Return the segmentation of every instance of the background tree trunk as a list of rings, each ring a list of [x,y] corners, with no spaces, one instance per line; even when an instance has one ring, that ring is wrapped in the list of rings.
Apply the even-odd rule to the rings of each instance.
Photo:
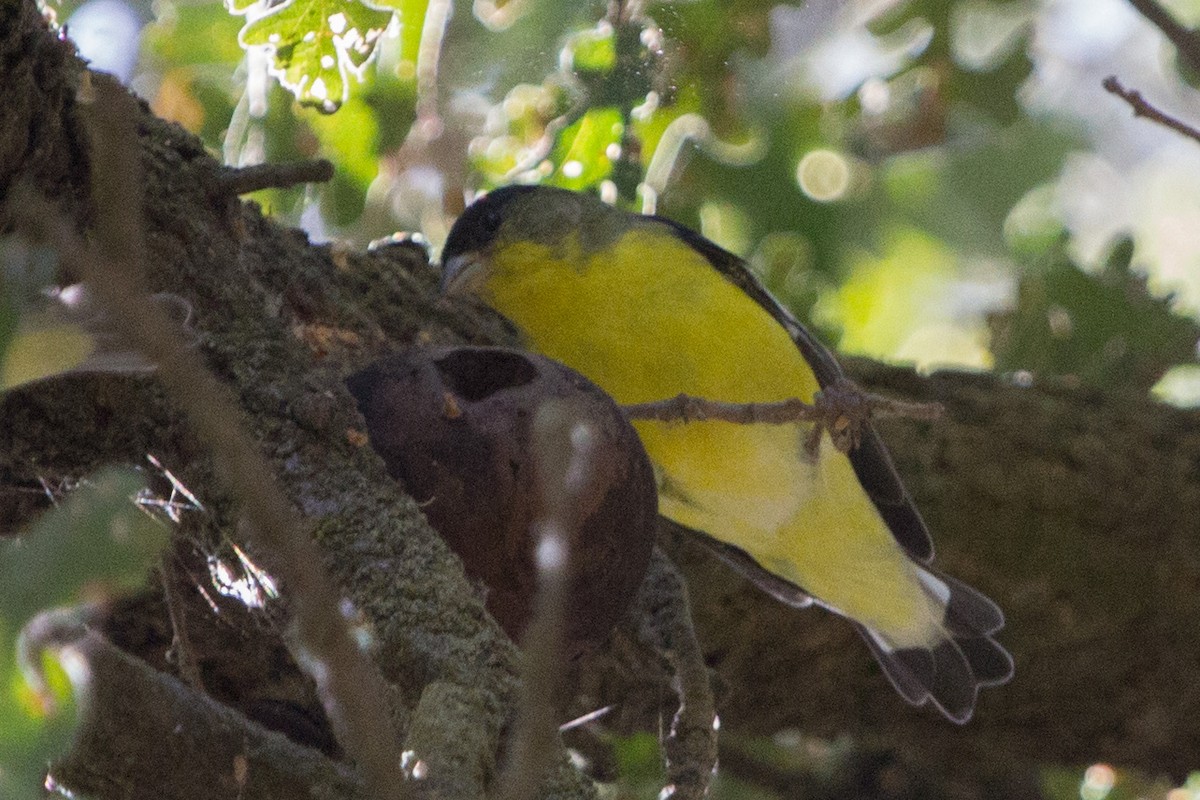
[[[794,728],[820,736],[849,733],[978,781],[961,796],[981,795],[988,775],[1010,775],[1015,765],[1112,763],[1176,775],[1200,766],[1200,554],[1194,533],[1200,516],[1200,416],[1117,393],[1039,385],[1021,388],[997,376],[953,374],[920,377],[907,370],[854,361],[850,369],[868,388],[906,399],[942,402],[948,414],[939,422],[888,421],[881,430],[936,539],[939,566],[997,599],[1010,618],[1002,639],[1017,659],[1014,683],[984,692],[974,721],[962,729],[902,704],[849,626],[825,613],[786,609],[756,592],[685,536],[667,535],[664,544],[688,577],[699,636],[718,679],[723,736]],[[145,218],[153,267],[149,290],[175,292],[193,305],[207,363],[238,394],[245,417],[325,551],[328,568],[375,631],[379,664],[395,691],[389,702],[402,729],[440,732],[429,746],[445,769],[476,789],[490,779],[515,680],[515,650],[487,615],[461,570],[357,434],[363,428],[341,381],[346,375],[419,336],[436,341],[509,341],[512,335],[497,318],[443,305],[435,296],[435,274],[417,249],[397,246],[369,255],[309,244],[301,233],[281,228],[221,188],[220,168],[191,135],[144,112],[138,122],[146,184]],[[138,463],[153,451],[214,509],[201,527],[236,537],[236,523],[211,478],[209,461],[150,379],[71,376],[0,396],[0,488],[32,485],[38,477],[78,476],[109,460]],[[88,163],[74,103],[80,65],[43,26],[31,0],[0,7],[0,100],[0,202],[23,180],[50,197],[81,229],[87,225]],[[652,721],[661,710],[662,687],[646,687],[611,653],[598,659],[581,681],[587,702],[622,704],[630,720]],[[163,614],[155,589],[108,621],[112,639],[164,669]],[[248,662],[213,645],[205,674],[238,675]],[[562,770],[548,794],[583,797],[585,789]],[[0,517],[8,525],[27,521],[35,510],[9,503]],[[419,701],[431,690],[458,703]],[[180,549],[202,549],[195,537]],[[229,689],[228,703],[246,695]]]

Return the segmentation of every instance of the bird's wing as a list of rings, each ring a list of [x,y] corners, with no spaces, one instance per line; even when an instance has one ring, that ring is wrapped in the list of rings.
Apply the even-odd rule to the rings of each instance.
[[[858,479],[896,539],[911,557],[923,563],[929,563],[933,557],[933,545],[927,527],[902,482],[882,441],[871,424],[866,422],[863,427],[860,444],[849,452],[849,457]],[[824,387],[844,377],[844,372],[833,354],[808,331],[794,316],[773,297],[749,270],[742,259],[687,228],[666,218],[651,217],[671,228],[682,240],[702,255],[718,271],[754,300],[785,328],[814,372],[820,386]]]
[[[681,531],[691,534],[693,541],[697,541],[730,568],[747,579],[759,589],[783,604],[798,608],[808,607],[814,602],[813,598],[801,588],[789,581],[776,575],[763,567],[741,548],[718,539],[701,530],[687,527],[673,521],[666,517],[660,517],[660,525],[671,531]]]

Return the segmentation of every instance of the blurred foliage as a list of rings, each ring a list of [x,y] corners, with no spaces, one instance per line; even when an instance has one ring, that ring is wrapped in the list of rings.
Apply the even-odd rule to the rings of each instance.
[[[640,733],[625,737],[614,738],[611,742],[616,761],[617,773],[620,777],[615,788],[614,797],[622,799],[654,796],[662,787],[665,779],[661,752],[657,736],[647,733]]]
[[[0,276],[0,377],[0,386],[6,386],[10,383],[7,375],[11,342],[16,332],[19,320],[19,311],[12,293],[6,290],[6,282]]]
[[[940,797],[954,794],[956,787],[937,783],[943,776],[925,773],[920,764],[908,762],[893,748],[867,746],[845,735],[832,741],[805,735],[794,729],[782,731],[772,737],[723,736],[722,743],[722,764],[710,796],[715,800],[789,800],[796,797],[817,798],[884,797]],[[1193,772],[1179,785],[1161,776],[1150,776],[1100,763],[1077,768],[1046,766],[1037,775],[1042,797],[1064,800],[1129,800],[1159,798],[1170,800],[1200,800],[1200,772]],[[660,742],[650,733],[610,739],[620,779],[605,788],[603,796],[621,800],[637,800],[656,796],[664,780]]]
[[[1045,768],[1042,777],[1042,786],[1045,796],[1052,798],[1078,798],[1082,800],[1140,800],[1146,798],[1163,797],[1169,800],[1200,800],[1200,772],[1190,774],[1180,786],[1160,776],[1148,776],[1127,770],[1117,769],[1105,763],[1097,763],[1083,769]]]
[[[144,584],[148,569],[168,542],[167,527],[139,510],[133,499],[144,486],[140,476],[128,469],[109,469],[85,481],[19,539],[0,539],[0,721],[0,797],[15,800],[41,798],[47,763],[67,746],[76,723],[76,707],[86,700],[86,670],[82,664],[67,666],[52,646],[45,648],[21,628],[38,613],[72,616],[65,608],[102,600],[113,593]]]
[[[51,283],[58,263],[56,256],[44,249],[30,246],[17,237],[0,238],[0,391],[68,371],[81,365],[93,351],[95,343],[91,334],[59,311],[58,305],[45,296],[43,289]]]
[[[616,762],[618,780],[613,784],[605,787],[602,796],[618,800],[641,800],[645,798],[662,797],[665,776],[661,746],[657,736],[649,733],[642,733],[623,737],[613,737],[609,740]],[[719,772],[708,796],[713,800],[776,800],[777,794],[752,782]]]
[[[1149,391],[1172,365],[1187,361],[1195,352],[1195,343],[1200,337],[1200,327],[1192,320],[1172,312],[1170,299],[1154,298],[1147,290],[1145,278],[1130,271],[1134,243],[1126,239],[1113,249],[1102,272],[1084,273],[1058,247],[1047,254],[1039,268],[1028,270],[1020,279],[1016,309],[992,318],[993,344],[997,367],[1009,371],[1023,370],[1036,375],[1070,376],[1082,383],[1097,387],[1126,386],[1139,391]]]

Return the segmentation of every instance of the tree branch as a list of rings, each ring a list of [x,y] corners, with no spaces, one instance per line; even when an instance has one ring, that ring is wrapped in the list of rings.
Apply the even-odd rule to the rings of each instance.
[[[224,168],[217,174],[216,183],[221,192],[232,195],[239,195],[270,188],[285,188],[304,183],[322,183],[330,181],[334,174],[333,164],[324,158],[313,160],[280,164],[269,163],[239,168]]]
[[[1140,92],[1136,90],[1126,89],[1115,76],[1108,76],[1102,83],[1103,88],[1110,93],[1116,95],[1129,104],[1133,111],[1135,117],[1145,117],[1186,137],[1200,143],[1200,130],[1164,113],[1148,102]]]
[[[48,205],[28,198],[20,205],[46,226],[42,231],[65,263],[85,280],[126,341],[156,365],[158,377],[187,414],[199,437],[213,452],[218,472],[250,523],[247,529],[256,548],[266,555],[288,591],[297,636],[298,660],[310,668],[338,737],[363,770],[372,794],[382,798],[403,798],[406,786],[398,765],[399,740],[378,698],[383,692],[383,681],[352,639],[336,592],[321,567],[318,551],[303,532],[304,526],[280,491],[268,465],[243,432],[239,412],[229,391],[220,385],[160,309],[148,300],[145,290],[147,269],[142,230],[142,178],[133,128],[137,107],[123,89],[106,79],[96,79],[89,111],[98,250],[80,241]],[[40,222],[25,215],[23,228],[28,231]]]
[[[717,764],[717,745],[716,714],[710,675],[693,625],[687,587],[682,575],[659,548],[655,548],[647,577],[639,593],[637,609],[641,620],[641,634],[671,664],[677,702],[663,745],[668,785],[663,795],[679,800],[703,800],[708,794]]]
[[[1200,73],[1200,40],[1195,31],[1184,27],[1164,8],[1154,0],[1129,0],[1130,4],[1146,19],[1159,29],[1176,48],[1181,59],[1195,72]]]
[[[874,665],[851,627],[829,614],[785,608],[742,581],[686,536],[669,545],[686,576],[706,660],[723,677],[722,728],[767,734],[791,725],[828,738],[843,733],[909,750],[929,768],[980,771],[1048,762],[1084,763],[1095,758],[1159,773],[1193,769],[1191,743],[1200,739],[1200,643],[1192,621],[1200,617],[1200,548],[1193,533],[1200,514],[1200,417],[1136,397],[1045,385],[1017,388],[998,376],[941,374],[930,377],[858,361],[850,369],[867,389],[946,406],[947,415],[935,424],[897,419],[878,426],[939,545],[938,566],[994,596],[1009,614],[1004,639],[1018,660],[1014,683],[985,692],[971,726],[961,730],[903,704]],[[313,523],[327,565],[363,615],[377,661],[398,695],[421,697],[407,741],[430,741],[430,773],[447,764],[487,776],[515,692],[516,654],[486,616],[470,584],[373,455],[358,445],[361,424],[340,379],[421,330],[436,339],[504,339],[504,325],[436,302],[434,273],[423,263],[341,253],[337,270],[327,248],[313,247],[244,206],[214,209],[203,183],[214,167],[198,143],[179,130],[139,113],[143,164],[147,167],[148,290],[177,290],[194,306],[206,362],[233,388],[275,475]],[[159,429],[128,379],[73,379],[0,396],[0,475],[11,481],[80,469],[109,454],[133,454],[156,436],[185,438],[174,428]],[[72,136],[75,109],[61,86],[36,84],[20,62],[31,51],[66,57],[25,30],[10,36],[11,4],[0,6],[0,52],[19,80],[5,83],[4,130],[43,131],[37,145],[61,158],[9,148],[0,168],[7,180],[16,166],[69,210],[82,150]],[[161,753],[139,738],[166,734],[129,726],[105,731],[119,753]],[[203,457],[184,462],[185,480],[198,491],[213,486]],[[645,673],[608,684],[591,679],[625,710],[638,699],[624,688]],[[586,797],[585,783],[559,769],[562,781],[546,795]],[[176,780],[175,762],[155,756],[152,766]],[[634,687],[655,695],[646,707],[661,708],[661,685]],[[239,536],[218,503],[223,529]],[[32,2],[19,5],[33,19]]]
[[[90,795],[138,800],[228,800],[232,797],[349,798],[355,800],[375,800],[352,769],[332,762],[314,750],[295,744],[281,734],[267,731],[205,695],[123,653],[92,630],[57,626],[44,630],[38,645],[75,655],[86,668],[87,680],[80,689],[80,727],[71,752],[51,765],[53,780],[65,786],[87,786]]]
[[[356,631],[390,683],[378,692],[366,689],[376,710],[392,713],[411,743],[418,732],[437,728],[436,744],[421,751],[431,779],[469,768],[482,779],[491,774],[515,689],[516,651],[488,616],[458,564],[356,433],[362,423],[341,378],[430,324],[447,340],[466,325],[459,313],[435,306],[429,269],[401,272],[383,258],[339,253],[337,267],[328,248],[312,248],[301,236],[269,223],[252,205],[213,203],[218,168],[194,136],[152,117],[144,107],[130,110],[147,188],[137,210],[147,226],[145,270],[138,293],[170,286],[192,306],[202,345],[196,352],[233,393],[237,416],[252,420],[255,446],[270,459],[266,468],[303,514],[320,548],[309,555],[314,566],[324,564],[360,615]],[[139,414],[162,412],[163,401],[138,381],[83,378],[49,382],[0,396],[0,477],[19,486],[47,474],[76,475],[108,454],[139,461],[151,441],[213,513],[212,526],[243,546],[247,535],[218,486],[212,460],[170,412],[163,427],[139,421]],[[55,201],[76,229],[84,229],[98,210],[73,200],[72,187],[90,185],[85,158],[45,158],[43,153],[87,153],[72,87],[79,83],[78,62],[61,55],[70,50],[50,33],[32,0],[0,5],[0,59],[14,78],[0,86],[0,128],[33,150],[0,164],[5,209],[13,211],[9,185],[21,179]],[[565,798],[591,797],[590,785],[565,766],[562,758],[544,795]],[[458,712],[422,700],[433,685],[455,688]],[[60,61],[29,65],[25,59],[48,51]],[[138,386],[153,402],[129,406]],[[201,622],[192,615],[189,630],[195,641]],[[406,708],[402,699],[423,697],[416,709]],[[176,766],[166,759],[154,766],[167,772]],[[114,745],[138,751],[128,738]]]

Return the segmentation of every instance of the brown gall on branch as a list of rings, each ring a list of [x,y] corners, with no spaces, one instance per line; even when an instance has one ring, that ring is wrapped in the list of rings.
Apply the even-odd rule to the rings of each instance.
[[[365,422],[369,446],[383,458],[389,473],[418,501],[431,525],[462,561],[467,577],[486,588],[486,608],[514,642],[523,639],[540,602],[539,530],[549,521],[571,534],[571,585],[565,596],[565,656],[570,661],[599,647],[625,612],[648,564],[658,520],[653,470],[632,427],[611,398],[573,370],[543,357],[505,347],[414,347],[374,363],[345,380]],[[567,403],[593,436],[586,487],[555,486],[564,479],[544,464],[548,456],[535,423],[548,405]],[[558,496],[569,490],[577,505],[568,517]],[[577,444],[563,441],[559,450],[569,455]]]
[[[816,457],[822,431],[828,431],[832,442],[839,451],[846,453],[859,445],[864,427],[876,418],[895,417],[924,420],[938,419],[945,411],[940,404],[906,402],[867,393],[848,379],[842,378],[814,394],[812,404],[796,398],[766,403],[734,403],[705,399],[682,394],[666,400],[627,405],[622,408],[630,420],[653,420],[663,422],[720,421],[742,424],[789,424],[803,422],[815,423],[811,432],[805,439],[805,453],[811,457]]]
[[[217,191],[229,195],[240,195],[271,188],[282,189],[305,183],[325,183],[332,179],[334,172],[333,164],[325,158],[282,164],[262,164],[240,168],[223,168],[215,179]]]
[[[118,327],[118,333],[156,365],[160,382],[186,413],[198,438],[210,447],[218,469],[248,522],[249,535],[288,589],[301,663],[311,663],[322,701],[346,752],[359,764],[372,795],[382,798],[403,798],[408,792],[398,765],[398,739],[385,708],[377,699],[385,694],[383,678],[356,644],[339,609],[338,594],[320,566],[322,560],[314,542],[301,533],[304,525],[282,493],[265,459],[244,431],[240,412],[229,390],[210,373],[198,354],[189,348],[164,312],[144,297],[147,258],[141,214],[143,186],[133,122],[137,117],[133,99],[113,82],[99,76],[88,83],[95,100],[83,106],[91,139],[96,248],[88,245],[36,195],[23,204],[23,227],[50,241],[66,265],[83,278]]]
[[[598,649],[627,609],[646,571],[656,531],[656,497],[652,468],[632,426],[612,399],[576,372],[540,356],[503,347],[412,347],[369,365],[344,381],[365,421],[367,444],[382,457],[390,473],[421,505],[426,518],[461,559],[468,578],[486,588],[486,607],[509,636],[522,642],[526,662],[504,769],[495,782],[495,796],[504,800],[528,800],[545,794],[561,745],[557,729],[581,657]],[[431,779],[441,770],[435,762],[426,770]],[[418,755],[440,749],[409,746]],[[460,789],[445,796],[475,796]]]
[[[1125,88],[1115,76],[1109,76],[1103,80],[1102,85],[1105,90],[1125,101],[1132,109],[1135,117],[1145,117],[1186,137],[1200,143],[1200,130],[1164,113],[1148,102],[1139,91]]]

